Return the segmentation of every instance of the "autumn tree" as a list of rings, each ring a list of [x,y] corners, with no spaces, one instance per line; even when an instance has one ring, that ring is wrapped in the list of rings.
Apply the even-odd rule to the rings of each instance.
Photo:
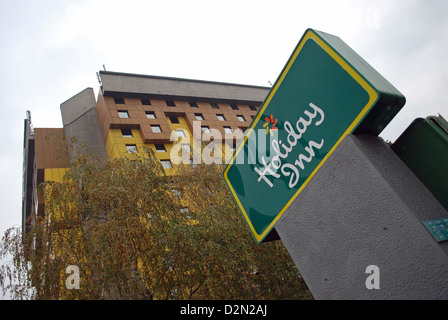
[[[49,299],[298,299],[312,297],[281,241],[259,244],[253,240],[222,178],[223,167],[216,165],[178,165],[176,174],[167,176],[151,149],[142,153],[111,160],[98,159],[85,154],[77,156],[61,182],[47,182],[39,187],[45,196],[45,216],[40,218],[32,231],[22,235],[21,228],[11,228],[6,231],[0,246],[0,258],[9,256],[11,260],[0,267],[0,284],[4,292],[9,291],[14,298]],[[80,284],[79,289],[68,289],[66,268],[73,265],[79,268]]]

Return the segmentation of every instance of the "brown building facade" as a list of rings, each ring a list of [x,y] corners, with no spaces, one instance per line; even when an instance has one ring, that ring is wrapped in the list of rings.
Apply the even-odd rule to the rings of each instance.
[[[172,174],[175,164],[172,160],[172,149],[177,144],[182,144],[182,147],[191,148],[193,136],[206,138],[221,142],[224,151],[230,154],[235,147],[235,132],[243,133],[248,127],[271,88],[266,87],[156,76],[101,71],[97,74],[100,85],[97,99],[92,88],[87,88],[61,104],[63,127],[54,129],[39,128],[33,129],[29,112],[25,120],[24,137],[23,208],[22,217],[24,230],[31,228],[37,215],[43,214],[43,200],[37,196],[37,187],[41,182],[50,180],[61,181],[66,169],[78,150],[74,149],[66,150],[54,140],[74,138],[88,146],[88,152],[100,157],[114,158],[141,151],[142,146],[152,148],[168,174]],[[224,138],[231,136],[230,142]]]

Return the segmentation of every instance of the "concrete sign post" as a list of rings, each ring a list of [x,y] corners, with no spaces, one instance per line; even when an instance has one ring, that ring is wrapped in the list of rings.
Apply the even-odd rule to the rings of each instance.
[[[319,31],[308,29],[299,42],[225,169],[223,174],[226,182],[256,241],[261,243],[274,227],[275,223],[303,190],[345,137],[354,131],[378,135],[405,103],[405,97],[371,67],[339,38]]]

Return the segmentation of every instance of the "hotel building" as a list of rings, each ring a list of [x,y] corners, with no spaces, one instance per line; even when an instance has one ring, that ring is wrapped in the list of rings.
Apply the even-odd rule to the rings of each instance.
[[[81,150],[66,148],[55,142],[73,138],[87,146],[90,153],[96,156],[113,159],[131,153],[139,152],[143,145],[152,148],[168,174],[172,174],[174,165],[169,153],[180,137],[183,144],[185,139],[210,132],[221,133],[223,150],[228,154],[235,146],[236,141],[225,141],[224,137],[239,129],[245,132],[271,88],[256,86],[135,74],[101,71],[97,73],[100,86],[97,99],[92,88],[87,88],[61,104],[63,128],[33,128],[29,111],[24,123],[23,193],[22,218],[23,231],[27,231],[33,226],[37,216],[44,214],[44,201],[37,191],[38,185],[45,181],[60,181],[76,153]]]

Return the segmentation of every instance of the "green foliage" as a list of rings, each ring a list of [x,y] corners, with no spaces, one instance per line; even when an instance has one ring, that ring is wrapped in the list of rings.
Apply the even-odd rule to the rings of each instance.
[[[13,260],[0,268],[0,283],[3,289],[11,291],[16,298],[49,299],[308,299],[312,298],[294,264],[280,241],[258,244],[253,240],[224,183],[221,174],[223,167],[213,165],[179,166],[176,175],[167,176],[153,153],[149,149],[145,155],[138,158],[125,157],[112,160],[99,160],[84,154],[75,159],[62,182],[47,182],[39,188],[45,195],[45,217],[41,217],[32,231],[23,236],[18,228],[6,231],[0,247],[0,257],[10,254]],[[77,265],[80,271],[80,289],[67,290],[65,283],[68,276],[64,271],[68,265]]]

